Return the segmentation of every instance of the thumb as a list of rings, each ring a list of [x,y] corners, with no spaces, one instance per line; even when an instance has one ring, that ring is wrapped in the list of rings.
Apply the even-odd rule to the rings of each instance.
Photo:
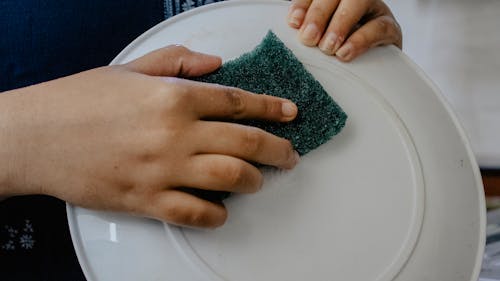
[[[196,52],[192,51],[185,47],[180,45],[172,45],[151,52],[126,64],[124,66],[133,71],[153,76],[187,77],[200,76],[214,71],[219,68],[222,62],[220,57]]]

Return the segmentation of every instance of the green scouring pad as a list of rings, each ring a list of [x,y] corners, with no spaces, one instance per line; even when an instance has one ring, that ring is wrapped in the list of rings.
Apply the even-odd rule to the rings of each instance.
[[[227,62],[218,70],[210,74],[193,79],[199,81],[237,87],[252,92],[276,96],[288,99],[296,103],[298,110],[298,114],[295,120],[285,123],[256,120],[234,121],[243,124],[258,127],[266,131],[289,140],[300,155],[305,154],[331,139],[335,135],[341,131],[345,124],[347,116],[342,110],[295,56],[273,32],[269,31],[263,40],[253,51],[246,53],[235,59]],[[214,197],[202,193],[202,197],[213,201]]]
[[[263,40],[254,50],[226,63],[218,70],[208,75],[197,78],[194,80],[236,87],[256,93],[263,93],[288,99],[296,103],[298,110],[298,116],[292,122],[284,123],[255,120],[237,122],[257,127],[291,141],[299,154],[303,155],[316,148],[327,141],[344,127],[347,116],[322,87],[295,56],[273,32],[269,31]]]

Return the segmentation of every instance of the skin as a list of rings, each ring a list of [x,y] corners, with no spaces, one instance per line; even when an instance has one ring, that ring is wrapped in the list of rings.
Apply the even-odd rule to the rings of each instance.
[[[334,55],[341,61],[348,62],[358,57],[369,49],[377,46],[393,44],[402,49],[402,33],[399,25],[387,5],[382,0],[292,0],[287,19],[290,26],[298,30],[299,41],[308,46],[318,46],[326,55]]]
[[[298,109],[290,101],[266,95],[257,95],[239,89],[190,81],[176,77],[197,76],[214,71],[221,65],[221,58],[192,52],[182,46],[171,46],[151,53],[126,65],[102,67],[41,84],[4,93],[0,97],[0,193],[4,196],[31,194],[47,194],[87,208],[120,211],[153,218],[184,226],[215,227],[222,225],[228,214],[223,205],[209,202],[177,190],[178,186],[243,193],[257,192],[262,185],[262,174],[248,160],[289,170],[297,164],[298,157],[290,142],[256,128],[230,123],[205,120],[255,118],[286,122],[295,118]]]
[[[204,75],[220,68],[221,58],[193,52],[181,46],[170,46],[155,51],[125,65],[101,67],[59,79],[0,94],[0,198],[31,194],[45,194],[88,208],[126,212],[184,226],[213,228],[222,225],[228,216],[224,205],[206,201],[178,190],[183,187],[244,193],[256,192],[262,187],[263,178],[259,170],[248,162],[254,162],[289,169],[294,167],[299,159],[290,142],[253,127],[209,120],[255,118],[284,122],[292,121],[297,116],[297,107],[289,101],[265,95],[257,95],[238,89],[190,81],[182,78]],[[308,46],[318,46],[325,54],[332,55],[343,61],[350,61],[376,45],[394,44],[401,48],[402,38],[399,26],[387,6],[381,0],[293,0],[287,19],[291,27],[298,29],[299,39]]]

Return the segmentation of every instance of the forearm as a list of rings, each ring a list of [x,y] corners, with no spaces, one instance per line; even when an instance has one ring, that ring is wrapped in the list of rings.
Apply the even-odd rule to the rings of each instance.
[[[24,165],[22,159],[24,142],[23,141],[23,132],[27,129],[22,127],[26,120],[26,114],[30,109],[26,102],[26,98],[23,94],[28,91],[27,87],[6,92],[0,94],[0,160],[0,199],[12,196],[33,193],[37,193],[28,190],[23,183],[23,167]]]

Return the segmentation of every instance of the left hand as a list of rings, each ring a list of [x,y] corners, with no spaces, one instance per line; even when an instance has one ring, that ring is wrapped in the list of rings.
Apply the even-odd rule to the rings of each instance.
[[[387,5],[381,0],[292,0],[287,19],[290,26],[299,29],[299,37],[303,44],[310,46],[318,46],[325,54],[334,55],[342,61],[350,61],[375,46],[393,44],[402,49],[402,33],[399,25]]]

